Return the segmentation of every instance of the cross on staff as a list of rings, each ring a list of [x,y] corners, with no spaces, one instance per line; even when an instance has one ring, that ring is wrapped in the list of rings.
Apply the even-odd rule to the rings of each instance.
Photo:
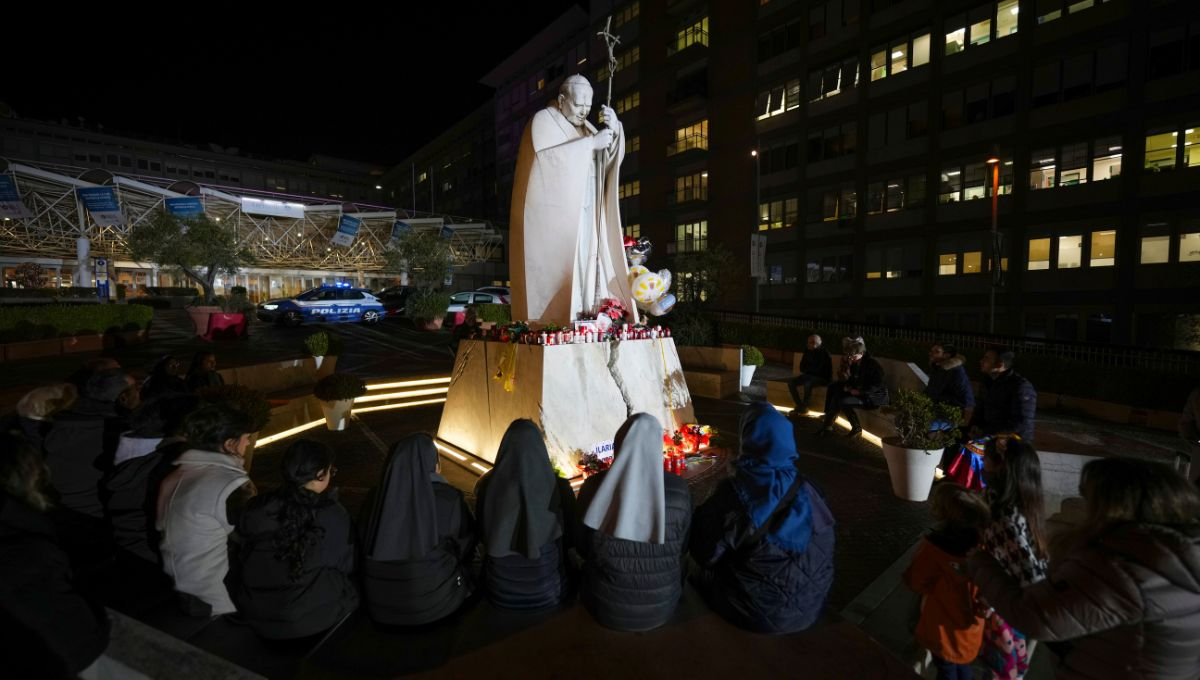
[[[612,86],[613,78],[617,65],[617,61],[614,55],[614,47],[620,43],[620,39],[610,32],[612,18],[610,14],[606,21],[606,24],[603,30],[597,33],[597,36],[605,41],[608,54],[608,70],[609,74],[607,86],[606,106],[611,106]]]

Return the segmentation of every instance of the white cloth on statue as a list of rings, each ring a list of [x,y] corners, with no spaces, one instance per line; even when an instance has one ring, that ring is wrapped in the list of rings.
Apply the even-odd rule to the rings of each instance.
[[[619,166],[624,154],[624,137],[619,125],[615,149],[606,154],[604,195],[600,205],[596,206],[595,162],[590,138],[597,130],[588,122],[576,129],[556,108],[550,107],[536,113],[522,136],[515,174],[510,221],[510,277],[512,284],[512,318],[537,322],[567,324],[582,312],[595,312],[596,266],[600,267],[600,298],[615,297],[636,315],[624,252],[618,201]],[[598,207],[603,225],[598,234],[594,213]],[[588,216],[587,203],[591,202],[592,217]]]

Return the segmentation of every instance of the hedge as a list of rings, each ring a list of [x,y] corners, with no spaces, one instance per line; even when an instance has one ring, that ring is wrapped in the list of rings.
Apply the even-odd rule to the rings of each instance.
[[[147,329],[153,317],[153,310],[143,306],[117,305],[45,305],[31,306],[0,307],[0,342],[13,342],[71,336]]]
[[[0,287],[0,297],[15,299],[46,298],[69,299],[97,299],[97,289],[89,287],[36,288],[14,288]]]
[[[143,288],[149,296],[176,297],[193,297],[201,295],[199,289],[192,287],[148,287]]]
[[[1156,410],[1178,411],[1195,385],[1195,377],[1171,373],[1155,372],[1143,369],[1108,367],[1074,360],[1034,354],[1018,354],[1015,369],[1031,381],[1037,391],[1080,397]],[[815,334],[821,335],[831,353],[840,352],[840,333],[826,332],[819,328],[792,329],[740,323],[718,323],[717,327],[718,343],[732,345],[751,345],[791,351],[804,351],[808,335]],[[928,364],[929,344],[921,342],[891,338],[878,338],[864,335],[868,351],[875,356],[913,363],[923,368]],[[959,350],[965,356],[965,366],[972,379],[980,379],[979,361],[985,350],[968,348]]]
[[[475,317],[478,322],[490,322],[500,324],[506,324],[511,323],[511,306],[506,304],[482,303],[476,305]]]

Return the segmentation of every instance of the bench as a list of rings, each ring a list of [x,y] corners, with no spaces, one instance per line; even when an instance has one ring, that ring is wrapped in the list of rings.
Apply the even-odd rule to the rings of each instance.
[[[740,348],[698,347],[685,347],[678,347],[679,357],[689,391],[692,395],[713,398],[732,398],[740,392],[740,375],[742,363],[742,352]]]

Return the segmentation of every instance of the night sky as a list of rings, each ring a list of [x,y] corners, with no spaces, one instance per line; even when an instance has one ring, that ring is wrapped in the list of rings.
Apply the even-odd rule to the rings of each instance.
[[[277,5],[296,14],[288,16],[244,15],[237,8],[250,5],[186,4],[134,10],[114,7],[105,12],[58,8],[69,17],[30,13],[7,32],[0,100],[23,118],[104,124],[104,131],[203,145],[210,142],[259,154],[301,160],[316,152],[387,165],[396,163],[492,96],[478,80],[573,4],[587,8],[586,1],[551,0],[533,3],[400,2],[390,9],[337,10],[338,3]]]

